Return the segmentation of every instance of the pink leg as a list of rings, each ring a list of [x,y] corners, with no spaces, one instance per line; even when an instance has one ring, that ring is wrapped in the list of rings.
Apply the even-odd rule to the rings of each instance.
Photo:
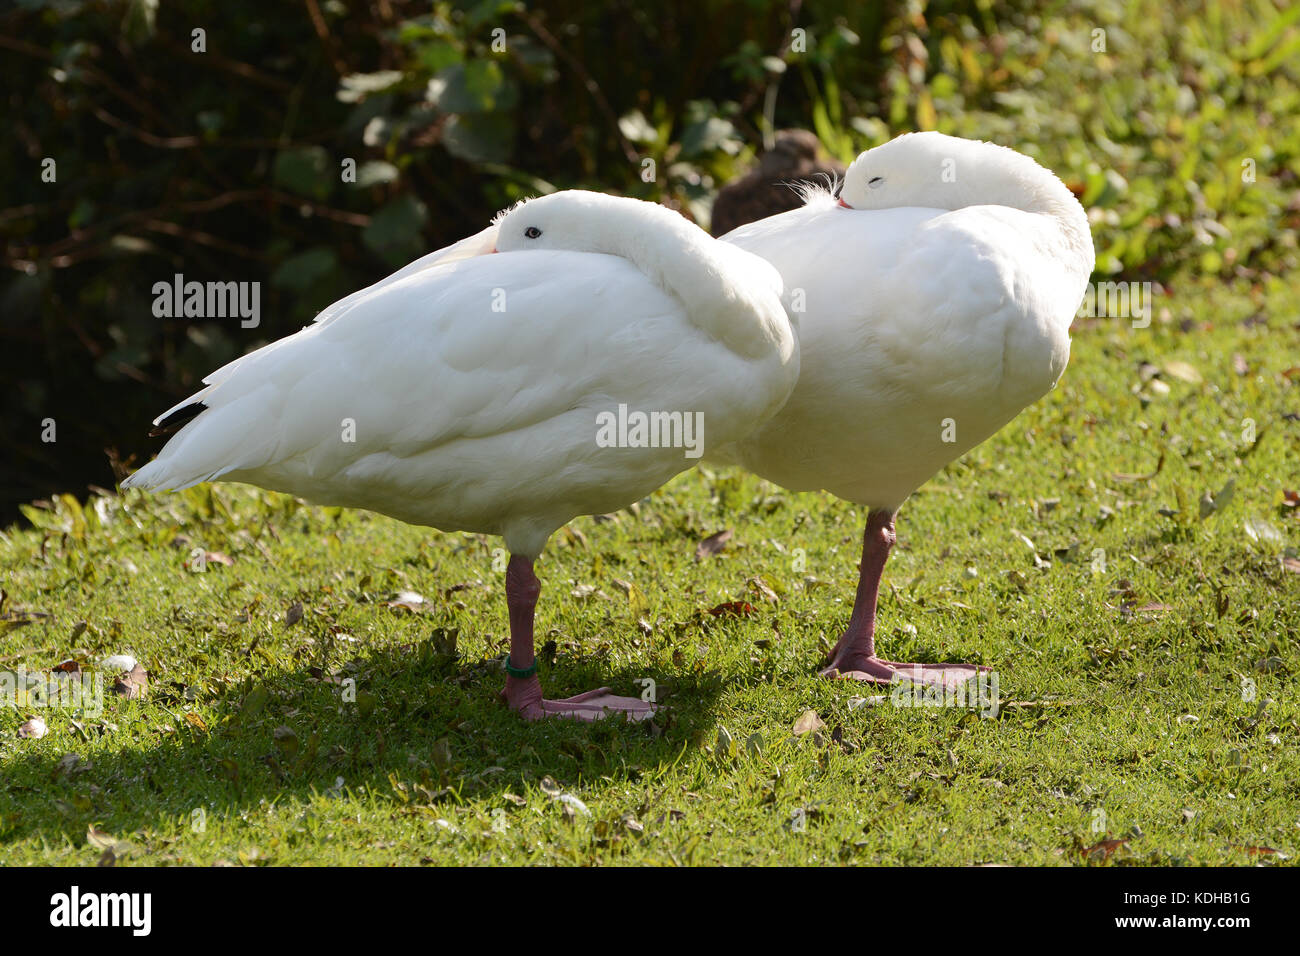
[[[532,721],[550,717],[565,717],[586,721],[599,720],[611,713],[622,713],[632,720],[649,719],[655,711],[654,705],[639,699],[613,696],[606,687],[561,700],[543,699],[539,678],[535,675],[525,678],[508,677],[503,695],[511,708],[527,720]],[[533,570],[533,561],[517,555],[510,557],[506,573],[506,589],[511,635],[510,663],[515,668],[526,669],[534,665],[534,613],[540,590],[540,583]]]
[[[956,687],[975,677],[979,672],[990,668],[967,664],[925,664],[888,662],[875,656],[874,635],[879,586],[884,567],[895,541],[894,516],[891,512],[873,511],[869,513],[864,537],[860,574],[851,621],[830,654],[827,667],[820,672],[822,676],[886,684],[898,679]]]

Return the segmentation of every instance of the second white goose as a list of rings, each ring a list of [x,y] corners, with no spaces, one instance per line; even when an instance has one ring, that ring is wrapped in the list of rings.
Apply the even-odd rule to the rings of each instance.
[[[896,663],[877,656],[874,638],[879,580],[895,539],[894,515],[905,499],[938,470],[984,440],[1056,385],[1069,357],[1069,330],[1095,262],[1086,213],[1060,179],[1028,157],[1000,146],[929,132],[904,135],[860,155],[847,171],[839,203],[826,191],[812,191],[805,207],[735,229],[724,240],[764,257],[779,269],[800,342],[801,372],[797,390],[779,413],[745,440],[716,452],[791,490],[824,490],[868,508],[859,581],[851,617],[822,674],[875,682],[907,679],[955,686],[976,674],[974,665]]]

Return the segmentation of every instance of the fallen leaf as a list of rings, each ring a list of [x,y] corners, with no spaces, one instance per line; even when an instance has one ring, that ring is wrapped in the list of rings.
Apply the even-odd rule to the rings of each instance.
[[[1133,609],[1137,613],[1161,613],[1174,609],[1170,606],[1163,603],[1152,602]]]
[[[1175,378],[1190,384],[1199,384],[1203,383],[1203,378],[1195,367],[1186,362],[1177,360],[1169,360],[1164,363],[1164,371]]]
[[[868,706],[883,704],[887,699],[885,695],[875,695],[868,697],[849,697],[848,704],[850,710],[856,710]]]
[[[1266,520],[1254,517],[1247,517],[1242,524],[1248,537],[1253,541],[1269,544],[1280,545],[1285,543],[1285,538],[1279,530]]]
[[[65,776],[70,776],[75,773],[84,773],[91,769],[91,765],[75,753],[66,753],[60,759],[51,774],[51,778],[55,779]],[[73,797],[74,804],[84,800],[87,810],[90,804],[88,799],[81,795]]]
[[[793,727],[793,733],[798,736],[817,730],[825,726],[825,724],[814,710],[807,710],[798,718]]]
[[[1103,861],[1107,860],[1119,849],[1129,843],[1128,839],[1110,839],[1101,841],[1091,847],[1084,848],[1079,851],[1081,856],[1088,860],[1098,860]]]
[[[629,606],[633,619],[637,619],[642,617],[649,611],[649,604],[644,594],[641,590],[635,583],[629,582],[628,594]]]
[[[206,551],[204,555],[205,562],[209,564],[215,563],[225,566],[232,566],[234,561],[231,557],[221,552]]]
[[[288,607],[285,616],[285,627],[288,628],[299,622],[303,617],[303,605],[299,600]]]
[[[720,726],[716,737],[715,746],[715,753],[721,756],[730,756],[733,752],[735,748],[734,738],[725,726]]]
[[[119,842],[116,838],[105,832],[96,828],[92,824],[87,831],[87,842],[96,849],[105,850],[111,850],[115,848]]]
[[[1235,479],[1229,479],[1216,495],[1206,492],[1200,500],[1200,517],[1204,519],[1210,515],[1223,510],[1232,499],[1235,491]]]
[[[1269,856],[1276,855],[1281,859],[1289,859],[1288,855],[1279,851],[1274,848],[1266,846],[1240,845],[1232,844],[1233,848],[1241,850],[1252,856]]]
[[[1296,573],[1300,573],[1300,559],[1289,557],[1284,557],[1282,560],[1283,567],[1287,570]]]
[[[148,688],[147,673],[137,662],[134,667],[128,672],[115,680],[112,690],[114,694],[129,699],[139,698]]]
[[[458,627],[439,627],[432,630],[429,640],[430,644],[436,654],[447,657],[455,657],[457,653],[457,646],[459,631]]]
[[[385,602],[385,606],[413,612],[420,611],[426,600],[423,595],[412,591],[404,590],[396,593],[389,601]]]
[[[48,728],[46,722],[40,717],[33,717],[21,725],[18,729],[18,736],[21,738],[40,739],[48,734]]]
[[[266,705],[269,699],[269,693],[263,686],[258,686],[251,689],[246,696],[241,707],[241,717],[246,720],[250,720],[256,717]]]
[[[733,536],[733,530],[726,529],[709,536],[699,542],[695,551],[695,560],[698,562],[719,552],[723,549]]]
[[[299,749],[299,738],[295,731],[290,727],[282,725],[274,729],[272,735],[273,743],[286,759],[294,759]]]
[[[774,604],[779,603],[779,597],[773,588],[760,576],[751,577],[747,582],[752,590],[762,599]]]
[[[585,817],[593,816],[584,802],[573,794],[565,793],[561,793],[556,799],[567,808],[572,808],[572,810]]]
[[[725,615],[745,616],[753,614],[755,610],[751,604],[743,601],[733,601],[722,603],[708,610],[709,614],[715,617]]]

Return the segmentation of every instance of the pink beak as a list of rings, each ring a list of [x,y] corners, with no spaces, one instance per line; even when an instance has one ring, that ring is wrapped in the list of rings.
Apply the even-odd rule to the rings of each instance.
[[[838,201],[838,206],[849,209],[855,208],[851,206],[844,201],[842,197]]]

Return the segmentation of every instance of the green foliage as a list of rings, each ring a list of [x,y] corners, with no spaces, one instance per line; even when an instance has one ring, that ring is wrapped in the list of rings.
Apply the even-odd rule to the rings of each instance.
[[[391,1],[383,4],[109,0],[23,0],[0,14],[0,80],[12,92],[6,115],[16,148],[0,154],[0,228],[7,267],[0,283],[0,385],[9,397],[0,416],[7,451],[0,465],[0,518],[13,518],[15,503],[92,482],[112,483],[104,449],[139,460],[148,454],[145,423],[227,358],[303,326],[321,307],[424,252],[479,230],[498,209],[526,195],[579,185],[665,201],[705,221],[713,192],[749,160],[767,123],[805,125],[811,109],[803,86],[786,80],[772,116],[762,115],[764,92],[787,65],[800,63],[870,100],[883,60],[835,38],[854,34],[867,49],[879,48],[894,3],[859,15],[856,3],[831,3],[800,16],[815,40],[809,54],[789,53],[790,9],[775,1],[666,3],[653,11],[566,0],[551,3]],[[227,322],[154,317],[151,289],[178,272],[195,281],[262,281],[262,323],[251,330]],[[58,442],[41,442],[41,421],[59,423]],[[657,178],[644,182],[642,157],[656,160]],[[850,30],[842,23],[863,15],[875,26]],[[42,180],[46,158],[55,161],[53,182]]]

